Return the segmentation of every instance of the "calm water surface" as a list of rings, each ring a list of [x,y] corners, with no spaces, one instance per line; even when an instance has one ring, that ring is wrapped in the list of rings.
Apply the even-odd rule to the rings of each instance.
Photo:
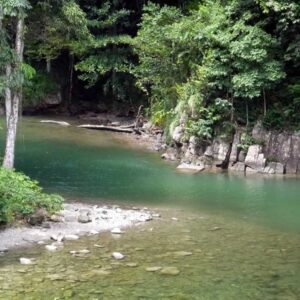
[[[20,127],[17,149],[16,168],[37,179],[46,190],[60,193],[71,199],[92,200],[156,207],[162,209],[162,219],[131,230],[117,240],[106,234],[67,244],[63,249],[53,254],[46,253],[43,247],[16,250],[0,258],[0,299],[300,299],[300,180],[296,178],[254,176],[246,177],[226,174],[204,174],[190,175],[177,173],[174,165],[160,160],[158,155],[134,148],[115,134],[79,129],[75,127],[65,128],[48,124],[39,124],[36,119],[24,119]],[[175,266],[181,271],[177,276],[162,275],[158,272],[150,273],[144,270],[150,266]],[[37,265],[27,267],[18,265],[19,256],[33,257],[37,259]],[[92,252],[86,257],[71,257],[68,251],[87,248]],[[116,262],[110,258],[111,251],[120,251],[128,255],[124,261]],[[182,256],[177,253],[184,250],[193,253],[188,256]],[[3,143],[3,134],[0,130],[0,144]],[[101,244],[104,248],[97,248],[94,244]],[[131,261],[136,267],[127,266]]]

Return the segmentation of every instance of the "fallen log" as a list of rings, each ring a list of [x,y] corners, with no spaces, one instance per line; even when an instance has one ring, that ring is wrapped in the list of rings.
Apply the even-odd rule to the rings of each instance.
[[[83,124],[85,125],[80,125],[77,127],[82,128],[83,128],[95,130],[114,131],[112,132],[132,133],[135,131],[133,129],[127,128],[118,127],[110,126],[99,125]]]
[[[41,120],[40,123],[50,123],[59,125],[64,126],[69,126],[71,125],[67,122],[63,121],[47,120]]]

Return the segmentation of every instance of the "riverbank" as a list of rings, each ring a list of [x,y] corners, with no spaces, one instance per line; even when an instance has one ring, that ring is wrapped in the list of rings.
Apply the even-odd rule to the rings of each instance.
[[[124,229],[128,227],[136,226],[160,217],[157,212],[150,211],[145,208],[138,208],[134,207],[129,209],[123,208],[116,205],[111,206],[109,205],[104,206],[79,203],[66,203],[62,211],[50,217],[48,221],[38,226],[28,227],[24,226],[8,228],[0,231],[0,254],[14,248],[31,246],[38,244],[52,245],[54,250],[57,246],[54,242],[62,242],[65,240],[74,240],[78,239],[82,236],[90,235],[94,235],[104,231],[110,231],[114,234],[122,234]]]

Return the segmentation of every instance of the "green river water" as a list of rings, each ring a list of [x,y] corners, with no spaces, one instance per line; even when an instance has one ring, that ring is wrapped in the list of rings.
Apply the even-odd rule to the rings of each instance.
[[[37,179],[46,190],[63,194],[67,199],[152,207],[161,210],[162,219],[126,231],[118,240],[106,233],[73,242],[66,242],[64,248],[54,253],[46,252],[44,246],[39,246],[11,251],[0,258],[0,299],[199,299],[300,299],[300,180],[296,177],[274,177],[203,173],[194,175],[177,173],[174,164],[162,161],[157,154],[135,148],[116,134],[85,130],[74,127],[65,128],[54,125],[38,123],[38,118],[23,119],[19,132],[16,161],[16,168]],[[147,272],[145,268],[153,266],[165,267],[169,266],[178,268],[180,272],[177,276],[165,275],[158,272]],[[70,257],[69,250],[88,249],[92,252],[84,257]],[[21,256],[36,258],[36,265],[26,266],[18,264]],[[119,251],[127,255],[124,260],[115,262],[111,257],[112,251]],[[0,130],[0,144],[3,145],[3,131]],[[180,251],[192,252],[186,257]]]

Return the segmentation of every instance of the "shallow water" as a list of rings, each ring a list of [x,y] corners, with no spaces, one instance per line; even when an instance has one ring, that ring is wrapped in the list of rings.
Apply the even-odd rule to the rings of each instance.
[[[161,207],[162,219],[128,231],[117,240],[108,233],[67,243],[64,248],[55,253],[47,253],[42,246],[13,251],[0,258],[0,299],[300,299],[300,196],[299,178],[266,177],[258,176],[244,177],[225,174],[207,174],[189,175],[176,173],[174,165],[161,161],[156,154],[134,149],[117,135],[75,128],[64,128],[54,125],[36,123],[36,119],[25,119],[21,125],[17,151],[17,169],[39,180],[47,190],[59,192],[73,199],[107,201],[137,205],[147,205]],[[176,276],[148,272],[144,269],[151,266],[175,266],[181,272]],[[36,257],[36,266],[21,266],[18,261],[20,256]],[[92,252],[85,257],[72,257],[68,251],[85,248]],[[119,251],[127,255],[126,260],[114,261],[110,256],[112,251]],[[176,252],[184,250],[193,253],[188,256],[181,256]],[[125,266],[130,262],[137,263],[136,267]],[[105,246],[98,249],[95,244]]]

